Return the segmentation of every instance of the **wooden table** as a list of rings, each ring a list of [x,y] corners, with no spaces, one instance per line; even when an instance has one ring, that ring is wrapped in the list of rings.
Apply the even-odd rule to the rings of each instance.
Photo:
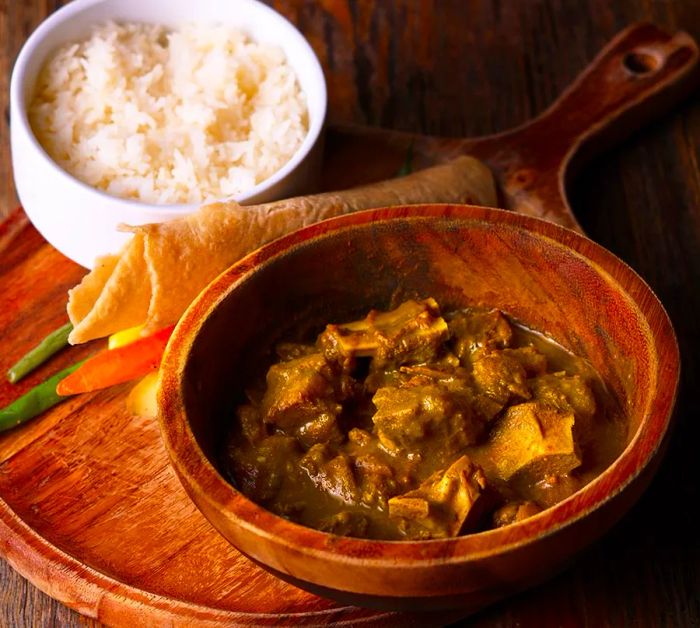
[[[464,623],[475,626],[606,626],[637,625],[700,626],[700,538],[694,508],[700,498],[700,475],[697,471],[700,405],[694,396],[700,373],[700,323],[700,100],[696,95],[675,113],[640,131],[634,138],[588,167],[570,189],[573,208],[589,235],[631,264],[653,287],[669,311],[680,340],[684,366],[675,432],[664,465],[645,496],[618,526],[564,574],[538,588],[490,608]],[[559,0],[465,0],[416,1],[274,0],[271,4],[301,28],[318,54],[328,78],[331,119],[430,133],[467,136],[489,133],[516,125],[542,110],[612,36],[630,22],[647,19],[670,30],[684,28],[700,40],[700,3],[696,0]],[[0,626],[96,626],[35,589],[0,561]],[[11,65],[25,38],[48,13],[64,3],[59,0],[0,0],[0,109],[6,113]],[[11,176],[7,115],[0,116],[0,218],[17,204]]]

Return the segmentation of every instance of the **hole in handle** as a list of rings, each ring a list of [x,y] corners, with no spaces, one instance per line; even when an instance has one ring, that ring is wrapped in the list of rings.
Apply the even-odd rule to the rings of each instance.
[[[644,75],[658,70],[662,63],[661,57],[651,52],[642,50],[635,50],[626,54],[623,59],[623,66],[631,73],[637,75]]]

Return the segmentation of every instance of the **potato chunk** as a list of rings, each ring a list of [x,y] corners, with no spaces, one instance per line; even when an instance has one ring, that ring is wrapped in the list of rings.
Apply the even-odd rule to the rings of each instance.
[[[473,374],[474,380],[478,387],[490,398],[503,406],[507,404],[512,398],[529,399],[531,394],[526,382],[526,371],[518,360],[499,351],[480,356],[473,364]]]
[[[459,534],[486,485],[486,479],[481,469],[470,461],[467,456],[462,456],[445,471],[439,471],[431,476],[416,489],[389,499],[389,517],[400,519],[400,528],[407,538],[416,539],[448,538]]]
[[[358,489],[349,457],[341,453],[335,455],[327,444],[316,444],[310,448],[308,452],[300,460],[300,467],[305,470],[309,477],[317,488],[323,491],[347,504],[355,504],[358,500]]]
[[[537,402],[528,402],[510,407],[492,429],[487,446],[490,460],[495,472],[500,479],[507,481],[517,475],[526,477],[533,483],[544,477],[566,474],[581,464],[581,458],[574,438],[573,429],[575,419],[572,412],[563,411]]]

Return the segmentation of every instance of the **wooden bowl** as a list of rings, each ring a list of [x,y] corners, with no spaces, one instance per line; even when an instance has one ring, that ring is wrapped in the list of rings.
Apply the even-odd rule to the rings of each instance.
[[[457,607],[475,609],[549,577],[615,523],[639,497],[658,465],[670,423],[679,375],[679,353],[672,326],[660,302],[639,276],[614,255],[584,237],[550,223],[509,212],[471,206],[428,205],[374,210],[333,219],[295,232],[256,251],[223,273],[193,303],[175,330],[164,359],[159,400],[161,428],[171,461],[187,492],[211,523],[239,550],[279,576],[313,592],[360,605],[407,610]],[[317,326],[364,315],[368,309],[387,307],[396,298],[434,296],[445,311],[479,303],[498,307],[531,327],[546,332],[571,351],[590,360],[619,399],[629,424],[628,446],[602,475],[566,500],[525,521],[507,527],[446,540],[391,542],[339,537],[294,524],[253,503],[225,480],[220,457],[224,434],[234,417],[233,408],[240,401],[242,384],[261,351],[301,326]]]

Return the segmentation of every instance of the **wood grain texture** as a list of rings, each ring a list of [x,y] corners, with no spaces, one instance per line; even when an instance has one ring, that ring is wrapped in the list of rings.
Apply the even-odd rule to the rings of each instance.
[[[696,98],[673,115],[641,131],[633,140],[588,168],[573,186],[572,205],[583,227],[595,239],[626,259],[652,284],[671,314],[682,345],[685,384],[680,399],[676,432],[665,465],[642,502],[613,533],[567,573],[544,586],[490,609],[470,621],[475,626],[634,625],[698,625],[700,621],[700,543],[692,517],[668,515],[669,503],[679,513],[700,497],[695,451],[700,432],[696,419],[700,410],[694,391],[700,367],[695,350],[700,344],[700,327],[694,314],[700,307],[697,287],[700,276],[700,181],[698,173],[700,134],[700,104]],[[431,1],[366,2],[282,0],[272,3],[302,28],[319,54],[329,77],[331,115],[336,121],[375,124],[407,131],[462,136],[493,132],[514,126],[544,109],[611,36],[632,21],[650,20],[670,30],[683,28],[700,37],[700,6],[693,0],[546,1],[530,0],[523,2],[442,0],[438,12]],[[0,626],[85,625],[84,620],[33,590],[3,565]],[[7,71],[27,33],[60,2],[0,0],[0,113],[5,112]],[[15,203],[9,164],[6,118],[0,117],[0,211],[8,211]]]

